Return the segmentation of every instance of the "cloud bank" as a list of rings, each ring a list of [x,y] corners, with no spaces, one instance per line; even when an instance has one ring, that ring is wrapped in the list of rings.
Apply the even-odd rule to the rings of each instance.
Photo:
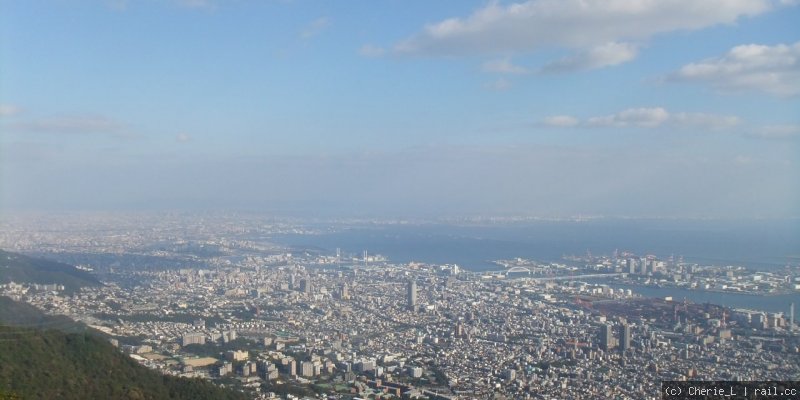
[[[568,72],[593,69],[617,65],[633,60],[637,55],[637,47],[631,44],[611,42],[594,47],[579,54],[563,58],[548,64],[543,67],[542,72]]]
[[[304,39],[309,39],[313,37],[318,35],[330,27],[331,23],[330,19],[327,17],[320,17],[311,22],[306,25],[300,33],[300,37]]]
[[[20,108],[14,105],[10,104],[0,104],[0,117],[9,117],[17,115],[21,112]]]
[[[782,97],[797,96],[800,92],[800,41],[790,45],[780,44],[774,46],[751,44],[736,46],[724,55],[685,65],[669,77],[671,81],[700,83],[709,85],[717,90],[725,92],[756,91]]]
[[[571,127],[580,126],[597,128],[616,127],[655,128],[665,126],[680,128],[694,128],[716,130],[735,127],[741,123],[741,119],[736,116],[694,112],[682,112],[672,113],[662,107],[641,107],[639,108],[629,108],[613,114],[591,117],[582,122],[576,117],[565,115],[550,116],[543,119],[542,123],[547,126],[558,127]]]
[[[658,34],[683,30],[697,30],[720,24],[731,24],[744,17],[751,17],[773,10],[781,4],[767,0],[635,0],[529,0],[506,5],[494,1],[466,17],[457,17],[430,24],[415,34],[396,43],[393,48],[394,54],[412,56],[436,56],[513,55],[530,53],[547,48],[560,47],[574,50],[577,54],[552,62],[543,69],[549,72],[574,71],[616,65],[636,58],[637,43]]]

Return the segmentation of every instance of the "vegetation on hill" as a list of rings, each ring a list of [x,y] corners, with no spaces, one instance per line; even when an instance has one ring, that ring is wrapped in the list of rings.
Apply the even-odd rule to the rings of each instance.
[[[0,325],[45,329],[55,329],[64,332],[83,332],[88,330],[88,327],[65,316],[54,316],[45,314],[37,308],[29,304],[22,302],[18,302],[6,296],[0,296]]]
[[[100,285],[99,281],[90,273],[76,268],[67,264],[36,258],[29,257],[24,255],[0,250],[0,283],[7,283],[12,281],[17,283],[44,284],[59,284],[65,286],[65,293],[73,293],[82,287]]]
[[[97,399],[244,399],[244,394],[220,388],[207,381],[166,376],[142,366],[117,350],[110,343],[89,333],[65,333],[53,330],[40,331],[24,328],[0,326],[0,398]]]

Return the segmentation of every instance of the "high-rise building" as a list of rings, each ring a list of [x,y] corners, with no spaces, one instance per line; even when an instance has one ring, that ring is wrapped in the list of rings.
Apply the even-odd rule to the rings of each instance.
[[[635,268],[636,264],[634,259],[632,258],[628,258],[626,261],[626,266],[629,274],[634,274],[636,273]]]
[[[454,336],[457,337],[461,337],[465,336],[465,329],[464,325],[460,322],[456,324],[454,331]]]
[[[302,361],[300,364],[300,375],[304,377],[313,377],[314,375],[314,363],[310,361]]]
[[[199,333],[195,332],[196,333],[187,333],[182,336],[182,346],[186,346],[192,344],[198,344],[202,345],[205,344],[205,336],[203,333]]]
[[[412,310],[416,308],[417,304],[417,292],[416,281],[412,279],[413,280],[409,281],[407,291],[408,291],[407,296],[408,308]]]
[[[613,330],[612,325],[608,324],[602,324],[600,332],[600,347],[604,350],[608,351],[614,347],[614,341]]]
[[[222,366],[219,367],[218,372],[220,376],[224,376],[229,374],[232,373],[233,369],[233,364],[229,362],[224,362]]]
[[[228,343],[237,339],[237,335],[235,330],[229,330],[231,331],[226,331],[222,332],[222,337],[223,343]]]
[[[506,380],[511,381],[515,380],[516,378],[516,370],[512,369],[508,369],[503,372],[503,376]]]
[[[249,353],[248,351],[230,350],[225,353],[225,356],[226,360],[231,361],[246,361],[249,357]]]
[[[310,279],[305,278],[300,280],[300,291],[304,293],[310,293],[311,291],[311,284],[309,280]]]
[[[297,363],[295,359],[291,358],[285,358],[281,360],[281,367],[284,372],[291,376],[296,376],[297,374]]]
[[[619,343],[620,349],[623,352],[631,348],[631,334],[630,327],[627,323],[623,323],[621,327],[619,339]]]

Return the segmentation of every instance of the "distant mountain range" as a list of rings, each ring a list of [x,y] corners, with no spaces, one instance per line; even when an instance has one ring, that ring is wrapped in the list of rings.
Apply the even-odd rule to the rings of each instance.
[[[82,287],[95,286],[102,284],[90,273],[76,268],[67,264],[36,258],[29,257],[21,254],[0,250],[0,284],[10,282],[36,284],[56,284],[63,285],[67,294],[73,294]]]

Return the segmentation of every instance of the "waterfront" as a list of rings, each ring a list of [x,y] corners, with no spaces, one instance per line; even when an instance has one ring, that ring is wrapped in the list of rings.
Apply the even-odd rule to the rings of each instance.
[[[715,323],[725,314],[721,307],[701,304],[706,301],[731,307],[784,312],[797,297],[745,295],[630,286],[637,294],[700,303],[677,307],[660,299],[640,299],[602,285],[638,284],[651,281],[765,292],[788,289],[800,272],[796,267],[758,274],[743,269],[679,263],[677,249],[686,247],[697,255],[711,258],[793,254],[795,236],[779,237],[780,229],[757,239],[756,230],[670,229],[659,223],[605,221],[496,225],[390,224],[333,225],[276,223],[250,218],[222,217],[195,225],[196,217],[146,218],[131,216],[110,220],[82,218],[80,224],[13,225],[0,236],[0,244],[63,261],[78,260],[82,270],[95,272],[104,284],[83,288],[80,296],[54,296],[52,287],[28,283],[0,285],[0,292],[55,314],[65,315],[111,332],[122,349],[145,365],[166,373],[250,387],[253,398],[268,398],[267,392],[287,389],[286,384],[306,395],[317,389],[334,396],[347,393],[365,398],[385,391],[382,382],[405,386],[404,392],[438,391],[456,397],[468,392],[473,398],[492,398],[499,391],[511,398],[524,398],[531,392],[551,398],[649,398],[659,379],[789,379],[797,375],[800,336],[785,336],[786,317],[728,312],[737,329],[729,330]],[[507,267],[511,276],[540,278],[538,283],[489,272]],[[187,361],[207,357],[218,360],[202,367]],[[362,267],[364,250],[375,256]],[[755,348],[761,349],[756,360],[745,355]],[[675,330],[675,317],[679,317],[684,329]],[[620,388],[619,397],[607,391],[608,387]],[[457,263],[465,269],[439,265]]]
[[[790,221],[751,221],[747,222],[654,220],[599,220],[595,221],[539,221],[531,223],[504,225],[383,225],[354,227],[321,235],[281,235],[273,237],[276,241],[301,248],[309,248],[328,253],[338,247],[354,255],[364,250],[386,256],[393,262],[405,263],[413,261],[444,264],[456,264],[470,271],[485,271],[501,269],[490,261],[520,257],[542,262],[564,262],[563,256],[577,254],[610,255],[615,250],[628,250],[641,255],[654,254],[660,257],[683,256],[685,261],[705,265],[737,265],[757,270],[772,271],[788,265],[797,265],[800,252],[798,226]],[[791,301],[800,306],[800,293],[773,295],[758,295],[635,285],[615,284],[611,287],[629,289],[646,297],[672,297],[677,301],[685,299],[698,303],[708,302],[734,308],[747,308],[772,312],[787,312]]]
[[[781,312],[788,314],[790,303],[794,302],[796,306],[800,306],[800,293],[772,295],[762,295],[727,293],[713,291],[695,290],[667,287],[661,287],[621,284],[613,283],[608,286],[615,288],[630,289],[635,293],[647,297],[662,298],[670,296],[676,301],[681,301],[685,298],[694,303],[707,303],[717,304],[732,308],[743,308],[771,312]]]
[[[604,219],[588,221],[538,221],[521,224],[456,225],[440,224],[412,225],[376,225],[348,227],[332,233],[313,235],[275,235],[271,238],[279,243],[331,252],[338,248],[347,253],[358,254],[365,250],[383,255],[396,262],[454,263],[469,270],[478,271],[498,269],[491,261],[519,257],[544,262],[560,262],[564,255],[603,254],[610,255],[615,249],[631,251],[638,254],[654,254],[662,258],[683,256],[686,262],[713,265],[738,265],[769,270],[800,262],[800,225],[795,221],[766,220],[762,221],[670,220],[625,220]]]

